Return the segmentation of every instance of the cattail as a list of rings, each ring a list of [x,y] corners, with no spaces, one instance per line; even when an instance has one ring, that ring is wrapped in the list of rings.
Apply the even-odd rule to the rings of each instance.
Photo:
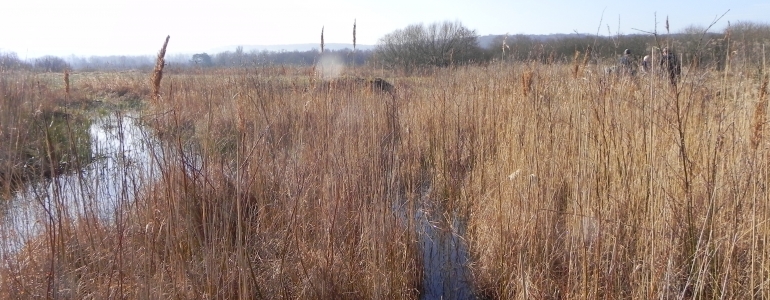
[[[65,92],[65,100],[69,100],[70,88],[69,74],[69,70],[67,69],[65,69],[64,74]]]
[[[320,46],[321,50],[321,53],[325,52],[324,51],[324,28],[322,25],[321,40]]]
[[[753,134],[751,138],[751,145],[753,150],[756,150],[761,142],[764,129],[764,125],[766,122],[766,117],[768,86],[768,75],[765,75],[762,83],[760,86],[759,96],[759,100],[756,106],[755,111],[753,118]]]
[[[353,32],[353,50],[355,53],[356,47],[356,19],[354,19]]]
[[[168,42],[171,36],[167,36],[163,45],[163,46],[158,54],[152,78],[152,98],[155,102],[159,101],[160,97],[160,87],[164,65],[166,64],[164,59]]]

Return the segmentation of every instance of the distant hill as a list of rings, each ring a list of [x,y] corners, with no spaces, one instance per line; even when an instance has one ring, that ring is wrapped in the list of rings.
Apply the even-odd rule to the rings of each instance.
[[[297,51],[303,52],[321,48],[319,43],[307,43],[305,44],[295,44],[273,45],[240,45],[243,47],[243,51],[247,53],[254,51],[262,52],[263,51],[275,52],[288,51],[288,52]],[[353,49],[353,45],[346,43],[324,43],[324,49],[329,50],[334,50]],[[209,51],[212,53],[218,53],[228,51],[235,51],[238,46],[229,46],[216,48]],[[371,50],[375,48],[375,45],[366,45],[356,44],[356,50]]]

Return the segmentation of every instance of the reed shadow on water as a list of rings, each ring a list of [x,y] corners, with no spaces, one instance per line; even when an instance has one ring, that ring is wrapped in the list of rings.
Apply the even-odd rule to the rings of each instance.
[[[91,162],[80,169],[61,175],[28,182],[12,195],[2,209],[2,239],[6,245],[0,249],[14,251],[39,234],[52,222],[60,222],[98,220],[114,221],[131,202],[139,190],[139,183],[151,180],[156,176],[157,168],[152,162],[157,156],[151,154],[158,145],[156,140],[144,129],[136,115],[116,112],[105,116],[96,118],[89,125]]]

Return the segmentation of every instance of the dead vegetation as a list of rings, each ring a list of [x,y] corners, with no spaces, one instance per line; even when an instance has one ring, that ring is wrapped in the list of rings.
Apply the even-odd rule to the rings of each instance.
[[[763,245],[770,235],[767,143],[764,125],[768,83],[755,81],[750,70],[742,73],[703,68],[685,75],[676,87],[657,76],[605,77],[597,66],[580,64],[577,54],[574,61],[564,65],[535,63],[486,67],[471,66],[440,70],[426,76],[395,79],[408,85],[408,93],[379,78],[344,77],[318,84],[305,70],[267,69],[222,71],[200,74],[166,74],[157,89],[164,99],[145,109],[143,118],[162,139],[157,155],[160,175],[124,193],[135,195],[135,201],[117,211],[112,218],[75,220],[63,215],[15,253],[5,246],[0,296],[4,298],[179,298],[394,299],[417,298],[421,295],[423,266],[416,216],[423,198],[446,210],[443,218],[464,217],[475,292],[479,297],[497,299],[596,298],[770,298],[768,248]],[[435,222],[438,229],[452,232],[452,222]],[[381,95],[397,95],[399,101],[382,101]]]

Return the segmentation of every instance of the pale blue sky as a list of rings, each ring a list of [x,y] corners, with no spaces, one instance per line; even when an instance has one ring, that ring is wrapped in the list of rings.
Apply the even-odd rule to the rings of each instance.
[[[624,34],[639,33],[632,28],[651,31],[655,29],[655,13],[658,19],[658,30],[663,31],[664,21],[668,15],[672,31],[676,32],[689,25],[706,26],[729,9],[727,14],[712,30],[720,33],[729,22],[746,21],[770,23],[770,0],[744,0],[724,1],[702,0],[668,1],[650,0],[641,5],[639,1],[559,0],[517,1],[484,0],[468,1],[453,0],[437,1],[399,0],[382,1],[340,0],[312,1],[284,0],[271,1],[125,0],[10,0],[0,6],[0,52],[16,52],[21,58],[52,54],[62,56],[71,55],[140,55],[157,53],[166,35],[171,35],[168,52],[173,53],[196,53],[233,45],[261,45],[319,43],[321,27],[325,25],[325,43],[351,43],[353,19],[357,19],[357,44],[376,44],[380,36],[411,24],[458,20],[481,35],[510,33],[541,34],[575,32],[606,35],[608,31]]]

